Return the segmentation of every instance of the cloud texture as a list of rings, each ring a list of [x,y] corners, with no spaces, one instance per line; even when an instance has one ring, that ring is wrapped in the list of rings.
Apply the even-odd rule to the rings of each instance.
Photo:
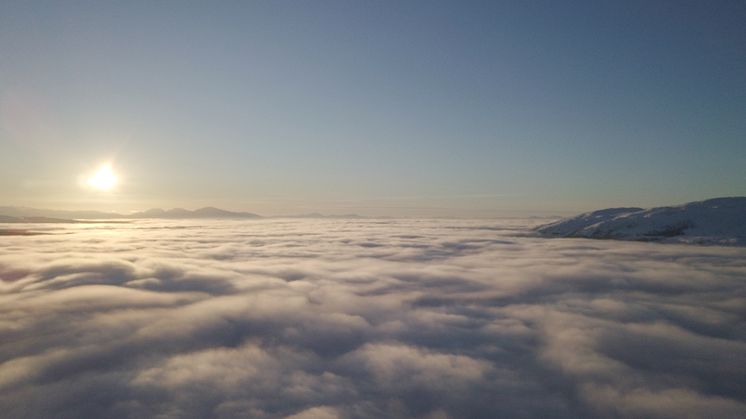
[[[205,417],[309,418],[680,417],[746,417],[746,249],[570,239],[545,239],[528,236],[528,221],[362,220],[141,221],[125,224],[44,226],[49,234],[4,237],[0,265],[0,410],[10,417],[200,418]]]

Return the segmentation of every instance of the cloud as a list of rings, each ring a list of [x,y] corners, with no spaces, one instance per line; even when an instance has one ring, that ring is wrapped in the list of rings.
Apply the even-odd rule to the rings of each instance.
[[[37,236],[5,236],[0,262],[0,409],[10,417],[122,417],[394,418],[589,417],[746,417],[746,310],[746,249],[540,238],[527,234],[531,222],[435,220],[273,220],[188,222],[143,220],[135,223],[110,225],[63,225]]]

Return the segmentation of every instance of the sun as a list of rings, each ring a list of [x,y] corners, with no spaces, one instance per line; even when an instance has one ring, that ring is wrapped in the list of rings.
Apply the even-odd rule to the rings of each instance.
[[[88,178],[87,182],[88,186],[99,190],[106,191],[110,190],[116,186],[118,179],[110,164],[104,164],[90,177]]]

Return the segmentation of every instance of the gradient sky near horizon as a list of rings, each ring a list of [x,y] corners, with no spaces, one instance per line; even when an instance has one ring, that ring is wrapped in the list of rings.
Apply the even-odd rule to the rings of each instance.
[[[746,193],[746,1],[653,1],[385,1],[89,2],[3,1],[0,14],[0,204],[75,209],[131,210],[152,207],[194,207],[210,205],[271,215],[317,211],[331,213],[480,216],[585,210],[618,205],[654,206]],[[79,187],[79,178],[109,160],[122,180],[115,191],[95,192]]]

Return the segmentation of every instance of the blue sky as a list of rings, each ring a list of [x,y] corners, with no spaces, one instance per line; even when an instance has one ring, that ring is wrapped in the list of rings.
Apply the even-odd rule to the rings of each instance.
[[[264,213],[355,212],[366,214],[484,216],[505,214],[577,211],[616,205],[652,206],[746,193],[746,3],[738,1],[550,2],[445,1],[189,2],[10,2],[0,4],[0,194],[5,204],[127,210],[151,207],[215,205]],[[103,193],[80,189],[78,179],[103,161],[112,161],[122,181],[116,190]]]

